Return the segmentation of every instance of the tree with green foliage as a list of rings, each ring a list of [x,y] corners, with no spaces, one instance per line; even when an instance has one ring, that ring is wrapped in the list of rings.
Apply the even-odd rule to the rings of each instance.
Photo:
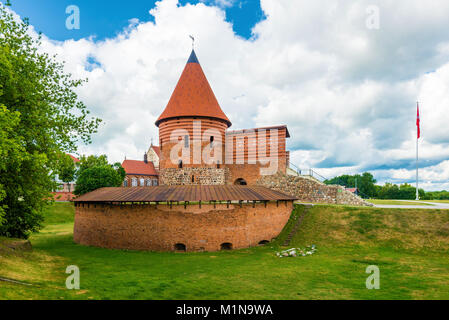
[[[367,197],[375,197],[376,195],[376,191],[375,184],[377,181],[371,173],[367,172],[363,173],[360,179],[360,184],[359,189],[361,194]]]
[[[4,5],[0,4],[0,135],[0,213],[1,217],[0,236],[27,238],[31,232],[39,230],[42,220],[42,210],[52,198],[51,191],[55,188],[54,175],[58,170],[58,158],[61,152],[74,152],[79,141],[90,143],[92,133],[96,132],[101,120],[89,117],[89,112],[84,104],[79,100],[75,91],[85,81],[72,79],[71,75],[64,72],[64,66],[53,57],[39,51],[41,40],[40,36],[36,38],[30,36],[30,28],[27,21],[17,21]]]
[[[126,175],[126,173],[120,163],[108,164],[106,155],[102,155],[100,156],[91,156],[87,157],[83,156],[80,159],[79,166],[74,194],[78,196],[92,191],[102,187],[119,187],[121,186]]]
[[[66,183],[69,183],[75,180],[76,168],[75,164],[72,158],[67,154],[61,154],[60,158],[58,161],[58,169],[57,173],[60,180]],[[69,188],[69,192],[71,191],[70,188],[70,184],[68,184]]]
[[[420,197],[420,199],[425,200],[449,200],[449,192],[445,190],[441,190],[443,191],[434,191],[426,192],[424,196]]]
[[[94,156],[96,155],[91,155],[87,156],[83,155],[78,159],[80,160],[77,164],[77,176],[78,176],[86,169],[94,167],[104,166],[109,164],[108,160],[106,155]]]
[[[383,186],[378,186],[378,190],[377,199],[388,199],[409,200],[415,200],[416,196],[416,188],[406,183],[398,186],[397,184],[387,183]],[[423,189],[419,189],[418,192],[421,199],[425,197],[425,192]]]
[[[375,185],[376,181],[371,173],[366,172],[361,175],[360,174],[352,175],[344,175],[338,176],[328,180],[325,180],[324,183],[330,185],[336,184],[341,185],[347,188],[354,188],[357,186],[360,194],[364,197],[376,197],[376,189]]]
[[[4,105],[0,105],[0,172],[5,172],[8,166],[6,161],[3,160],[8,157],[11,159],[18,159],[21,157],[26,156],[24,146],[23,148],[22,142],[16,134],[16,129],[20,121],[20,114],[17,112],[10,112]],[[0,227],[4,221],[4,216],[8,207],[3,200],[6,198],[6,186],[4,185],[5,181],[0,179]]]

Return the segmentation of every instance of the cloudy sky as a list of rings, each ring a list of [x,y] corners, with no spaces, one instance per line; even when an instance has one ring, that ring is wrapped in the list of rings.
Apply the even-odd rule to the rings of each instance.
[[[449,1],[395,0],[335,0],[241,0],[179,1],[175,0],[149,1],[112,1],[60,0],[56,1],[12,0],[12,9],[21,17],[29,17],[34,30],[44,32],[43,49],[65,61],[67,71],[79,78],[88,78],[89,82],[79,92],[79,96],[96,116],[105,120],[90,146],[80,145],[79,154],[107,154],[110,160],[141,159],[152,138],[158,142],[158,132],[154,122],[165,107],[192,49],[189,33],[196,37],[195,51],[222,108],[233,123],[232,129],[287,124],[291,135],[288,144],[293,164],[304,169],[313,168],[325,177],[371,171],[379,182],[415,182],[416,102],[420,101],[421,122],[420,165],[421,186],[428,190],[449,189]],[[76,4],[80,10],[80,29],[66,29],[66,6]]]

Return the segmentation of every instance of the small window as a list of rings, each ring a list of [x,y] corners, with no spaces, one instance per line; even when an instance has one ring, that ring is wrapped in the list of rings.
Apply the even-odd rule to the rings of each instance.
[[[183,168],[183,164],[181,159],[180,161],[179,159],[178,168]]]
[[[185,148],[189,148],[189,137],[190,136],[186,135],[184,137],[184,146]]]
[[[146,187],[147,186],[151,186],[151,179],[146,179],[145,182]]]
[[[191,180],[192,184],[193,183],[195,182],[195,178],[194,175],[192,175]]]
[[[153,181],[153,186],[158,186],[158,181],[159,180],[155,179]]]
[[[232,244],[230,243],[222,243],[220,246],[221,250],[232,250]]]
[[[210,136],[210,147],[213,148],[214,136]]]
[[[145,185],[144,182],[145,184],[144,178],[141,178],[140,181],[140,186],[144,186]]]
[[[234,183],[234,185],[247,185],[247,182],[242,178],[238,178],[240,179],[236,179]]]
[[[125,186],[123,187],[128,187],[128,181],[129,180],[125,179],[123,185]]]
[[[132,187],[136,187],[137,185],[137,178],[132,178]]]
[[[186,252],[186,245],[182,243],[178,243],[174,245],[174,250],[180,252]]]
[[[216,165],[218,170],[220,167],[220,161],[218,160]]]

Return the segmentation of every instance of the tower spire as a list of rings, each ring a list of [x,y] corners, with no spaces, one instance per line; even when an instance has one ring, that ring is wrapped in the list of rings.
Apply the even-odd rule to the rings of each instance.
[[[201,117],[218,119],[226,122],[227,126],[231,126],[231,123],[222,110],[204,74],[194,50],[192,50],[186,65],[166,107],[155,123],[158,127],[162,121],[174,118],[185,117]]]

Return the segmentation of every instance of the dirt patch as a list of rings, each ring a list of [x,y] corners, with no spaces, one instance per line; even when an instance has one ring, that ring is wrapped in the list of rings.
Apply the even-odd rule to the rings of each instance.
[[[28,251],[32,251],[32,246],[29,240],[28,240],[2,238],[0,240],[0,252],[11,253],[19,251],[19,252]]]

